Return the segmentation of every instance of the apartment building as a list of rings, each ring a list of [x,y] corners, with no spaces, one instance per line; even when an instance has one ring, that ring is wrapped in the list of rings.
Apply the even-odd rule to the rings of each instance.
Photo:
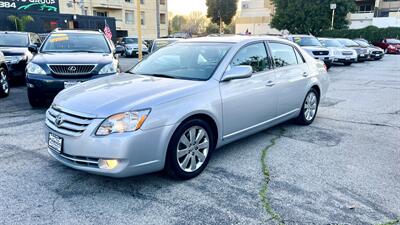
[[[141,11],[139,12],[141,16],[141,21],[136,21],[137,12],[136,9],[136,0],[59,0],[60,13],[104,17],[114,17],[116,21],[116,31],[118,37],[129,36],[137,36],[137,22],[141,23],[142,27],[142,34],[145,39],[152,39],[168,35],[168,17],[167,0],[140,0],[141,6]]]
[[[349,15],[350,22],[350,28],[355,29],[363,28],[368,26],[387,27],[400,27],[400,0],[355,0],[357,7],[357,12]]]
[[[249,33],[257,35],[262,34],[276,34],[280,33],[278,30],[271,28],[270,24],[272,19],[272,15],[274,11],[274,7],[271,0],[245,0],[241,2],[241,10],[239,15],[236,20],[236,34],[242,34]]]

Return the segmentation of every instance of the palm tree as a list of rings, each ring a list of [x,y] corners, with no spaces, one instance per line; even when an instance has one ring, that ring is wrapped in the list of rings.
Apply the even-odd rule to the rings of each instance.
[[[25,28],[28,23],[34,22],[34,19],[29,15],[27,15],[19,17],[14,15],[10,15],[9,17],[8,15],[8,20],[15,24],[16,30],[19,31],[25,31]]]

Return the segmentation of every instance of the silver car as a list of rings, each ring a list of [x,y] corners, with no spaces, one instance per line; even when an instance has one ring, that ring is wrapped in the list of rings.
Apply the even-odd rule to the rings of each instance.
[[[165,169],[168,174],[178,179],[190,179],[201,173],[207,165],[214,150],[229,143],[291,119],[296,119],[300,124],[307,125],[311,124],[316,116],[320,100],[327,92],[329,81],[323,62],[314,59],[297,45],[289,41],[270,37],[234,37],[201,38],[184,40],[158,50],[127,73],[89,81],[64,90],[55,99],[46,116],[46,138],[50,155],[67,166],[92,173],[115,177],[125,177],[153,172]]]
[[[346,66],[349,66],[357,61],[357,52],[353,49],[345,46],[335,39],[325,38],[318,38],[318,39],[326,48],[330,49],[334,56],[334,62],[337,63],[342,63]]]

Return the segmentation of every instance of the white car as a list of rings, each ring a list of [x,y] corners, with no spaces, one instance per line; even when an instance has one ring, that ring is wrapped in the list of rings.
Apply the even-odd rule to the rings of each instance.
[[[334,62],[337,63],[342,63],[347,66],[349,66],[357,61],[357,53],[354,49],[350,48],[347,47],[343,45],[338,41],[334,39],[324,38],[318,38],[319,41],[326,47],[331,50],[334,56]]]

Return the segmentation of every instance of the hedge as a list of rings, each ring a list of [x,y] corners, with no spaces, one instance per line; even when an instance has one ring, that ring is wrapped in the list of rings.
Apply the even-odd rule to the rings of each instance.
[[[353,39],[358,38],[362,38],[366,39],[371,42],[379,41],[385,38],[400,38],[400,28],[395,27],[383,28],[378,28],[374,26],[370,26],[362,29],[358,29],[336,30],[328,30],[321,32],[320,36],[323,37],[344,38],[348,38]]]

